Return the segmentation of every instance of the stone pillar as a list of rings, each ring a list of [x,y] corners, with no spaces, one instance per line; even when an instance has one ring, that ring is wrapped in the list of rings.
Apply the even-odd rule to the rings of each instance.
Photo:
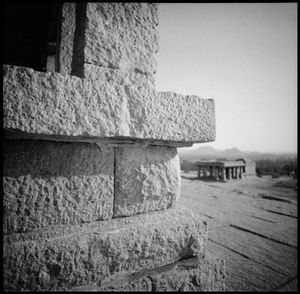
[[[215,179],[218,180],[220,179],[220,168],[219,167],[215,167]]]
[[[158,23],[158,4],[152,3],[67,3],[62,6],[62,20],[59,65],[59,72],[43,73],[24,67],[3,65],[3,126],[5,135],[3,180],[4,232],[3,247],[4,291],[71,291],[75,290],[116,291],[145,290],[149,291],[180,290],[224,290],[225,267],[223,262],[206,258],[207,234],[207,225],[188,209],[174,205],[180,194],[181,177],[177,147],[190,146],[195,142],[209,142],[215,140],[215,126],[214,103],[212,99],[202,99],[196,96],[185,96],[171,92],[157,93],[154,86],[154,75],[157,67],[155,56],[158,49],[157,27]]]
[[[95,79],[100,79],[111,83],[126,84],[134,84],[137,79],[142,82],[155,88],[155,81],[153,76],[156,72],[157,68],[157,63],[155,55],[158,51],[158,7],[156,3],[125,3],[121,5],[118,3],[64,3],[62,9],[62,16],[60,50],[59,64],[61,73],[66,73],[86,78]],[[118,11],[118,17],[114,12]],[[125,23],[122,18],[126,19]]]
[[[229,180],[231,180],[231,168],[229,167],[226,168],[227,178]]]
[[[221,170],[221,180],[224,181],[226,180],[226,171],[225,167],[222,167]]]
[[[199,180],[201,177],[201,168],[202,167],[198,166],[198,169],[197,174]]]

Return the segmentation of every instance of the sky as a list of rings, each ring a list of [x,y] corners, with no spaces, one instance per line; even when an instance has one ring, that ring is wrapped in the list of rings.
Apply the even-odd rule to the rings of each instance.
[[[175,3],[159,3],[159,50],[157,54],[158,68],[156,75],[156,87],[158,91],[171,91],[186,95],[196,95],[202,98],[213,98],[215,102],[216,120],[216,139],[213,143],[194,144],[192,149],[202,146],[211,146],[217,149],[226,149],[235,147],[245,151],[276,152],[297,152],[297,3]]]

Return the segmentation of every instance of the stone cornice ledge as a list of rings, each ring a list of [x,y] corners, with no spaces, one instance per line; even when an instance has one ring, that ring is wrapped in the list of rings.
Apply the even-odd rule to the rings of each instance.
[[[171,92],[156,92],[152,87],[148,87],[136,80],[132,86],[124,85],[113,85],[109,83],[91,79],[83,79],[73,76],[50,72],[39,72],[29,68],[9,65],[3,65],[3,126],[6,133],[22,134],[23,139],[27,134],[32,139],[42,139],[60,141],[75,141],[114,140],[119,144],[128,142],[132,143],[144,140],[154,145],[161,145],[188,146],[194,143],[210,142],[215,140],[215,108],[213,99],[202,99],[196,96],[186,96]]]

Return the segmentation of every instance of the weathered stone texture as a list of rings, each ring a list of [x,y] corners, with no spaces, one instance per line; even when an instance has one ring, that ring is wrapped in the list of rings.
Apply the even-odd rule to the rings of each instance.
[[[149,88],[155,88],[155,80],[153,76],[145,75],[130,71],[123,70],[119,69],[113,69],[84,63],[80,69],[81,74],[78,76],[92,80],[97,80],[107,82],[113,85],[127,85],[131,86],[136,84],[137,86]]]
[[[96,283],[117,273],[133,273],[142,269],[149,269],[171,263],[183,258],[195,256],[203,256],[205,252],[207,239],[207,229],[205,224],[189,210],[181,207],[158,212],[85,224],[69,226],[65,225],[36,230],[26,233],[4,235],[3,252],[4,280],[4,288],[8,290],[59,290]]]
[[[181,292],[190,291],[225,291],[225,264],[223,260],[217,260],[205,257],[206,258],[195,258],[177,262],[173,268],[168,270],[162,268],[152,275],[149,276],[152,281],[152,291],[160,292],[171,291]]]
[[[197,96],[191,95],[183,95],[172,92],[159,92],[157,97],[153,104],[154,105],[152,115],[154,126],[157,128],[153,131],[163,138],[168,137],[177,138],[183,141],[204,142],[215,141],[215,108],[213,99],[202,99]],[[148,107],[152,107],[151,103]]]
[[[189,291],[225,291],[225,265],[224,261],[209,257],[201,258],[197,258],[197,257],[179,261],[175,263],[166,265],[152,269],[146,269],[133,274],[117,275],[113,276],[108,279],[103,281],[97,285],[97,283],[93,285],[72,288],[72,291],[97,291],[101,292],[130,291],[140,291],[159,292],[172,291],[176,292]]]
[[[75,39],[74,49],[79,55],[83,55],[83,58],[77,58],[77,60],[83,60],[83,62],[109,68],[127,70],[150,75],[156,73],[157,63],[153,55],[158,51],[158,33],[157,29],[158,21],[158,3],[153,3],[80,3],[77,7],[77,19],[76,30],[79,30],[81,38]],[[76,66],[83,66],[80,63]]]
[[[4,116],[3,121],[4,128],[39,135],[48,135],[92,137],[102,138],[113,137],[128,137],[137,139],[182,142],[206,142],[213,141],[215,137],[214,103],[212,99],[202,99],[196,96],[184,96],[179,94],[166,92],[162,93],[155,92],[152,87],[146,88],[142,82],[131,86],[126,85],[122,86],[114,85],[104,82],[96,81],[54,73],[45,73],[37,72],[27,68],[4,65],[3,112]]]
[[[114,185],[114,173],[113,169],[114,159],[113,148],[100,147],[95,144],[79,143],[62,143],[42,141],[28,141],[24,140],[14,141],[4,141],[3,188],[3,202],[4,214],[3,219],[4,233],[21,232],[56,224],[73,224],[108,219],[112,218]]]
[[[154,146],[143,148],[115,148],[115,185],[114,208],[114,217],[124,216],[128,216],[140,213],[145,213],[151,211],[166,209],[174,205],[180,194],[180,185],[181,181],[179,156],[175,147],[163,147]]]
[[[74,41],[74,37],[76,25],[76,3],[66,2],[62,4],[61,15],[60,43],[59,48],[59,72],[63,74],[71,74],[72,68],[73,49]]]

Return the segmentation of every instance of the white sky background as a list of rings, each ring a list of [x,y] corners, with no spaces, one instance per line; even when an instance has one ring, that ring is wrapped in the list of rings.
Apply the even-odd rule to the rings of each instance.
[[[297,3],[263,3],[241,4],[219,3],[214,4],[198,3],[159,3],[159,51],[157,55],[158,69],[156,76],[156,86],[158,91],[172,91],[186,95],[196,95],[202,98],[211,98],[215,99],[216,117],[216,141],[212,143],[194,144],[192,148],[208,145],[218,149],[224,149],[236,147],[244,151],[279,152],[297,152]]]

